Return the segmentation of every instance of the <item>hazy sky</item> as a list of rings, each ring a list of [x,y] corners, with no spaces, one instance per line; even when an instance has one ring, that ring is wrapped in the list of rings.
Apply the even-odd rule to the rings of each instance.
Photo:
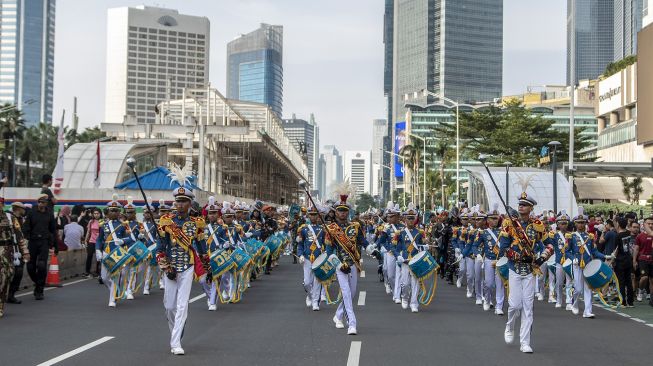
[[[176,9],[183,14],[207,16],[211,22],[210,83],[226,94],[226,44],[240,34],[253,31],[261,22],[284,25],[284,119],[294,113],[300,118],[307,118],[313,112],[320,127],[320,145],[335,144],[341,150],[370,149],[372,119],[386,117],[383,90],[383,0],[163,0],[142,2],[122,0],[58,0],[56,11],[54,118],[58,121],[64,108],[70,116],[74,96],[78,96],[78,112],[82,129],[103,122],[104,110],[106,51],[106,13],[108,8],[143,4]],[[523,92],[528,85],[562,84],[565,80],[565,66],[566,0],[505,0],[504,5],[504,63],[503,82],[505,95]]]

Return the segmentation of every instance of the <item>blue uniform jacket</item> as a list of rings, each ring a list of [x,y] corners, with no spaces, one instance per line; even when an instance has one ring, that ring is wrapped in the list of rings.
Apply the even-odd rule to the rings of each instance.
[[[406,260],[410,259],[419,252],[421,248],[417,247],[423,245],[424,230],[416,228],[408,229],[412,235],[414,240],[413,242],[408,234],[407,234],[405,229],[402,229],[397,239],[397,243],[395,252],[395,256],[402,256]]]
[[[477,245],[480,251],[486,259],[494,260],[498,259],[499,248],[499,244],[492,236],[488,231],[489,230],[493,232],[498,241],[500,235],[501,229],[497,227],[492,229],[485,229],[478,232],[476,239]]]
[[[509,224],[509,220],[505,219],[499,240],[500,252],[499,257],[506,255],[507,251],[511,248],[517,255],[521,256],[524,255],[523,248],[520,248],[519,241]],[[521,221],[521,225],[524,230],[526,235],[530,240],[534,247],[541,245],[542,236],[544,235],[544,225],[539,220],[533,219],[526,221]],[[510,270],[515,271],[515,263],[514,259],[509,257],[508,263]]]
[[[321,254],[325,251],[324,240],[324,234],[323,229],[320,225],[304,224],[300,227],[298,236],[300,239],[297,250],[297,255],[302,256],[306,259],[311,261],[311,263]],[[310,225],[315,234],[314,236],[308,225]],[[319,242],[320,248],[316,247]],[[316,239],[318,243],[314,243]]]
[[[574,258],[578,260],[581,269],[593,259],[605,260],[605,255],[596,248],[594,241],[594,235],[586,232],[575,232],[571,234],[570,245]]]
[[[120,239],[123,241],[122,246],[127,248],[136,242],[130,236],[126,221],[125,223],[121,222],[120,220],[108,220],[103,222],[97,239],[97,243],[100,250],[106,253],[109,253],[115,249],[117,245],[115,240]],[[113,233],[111,228],[111,227],[113,227]]]

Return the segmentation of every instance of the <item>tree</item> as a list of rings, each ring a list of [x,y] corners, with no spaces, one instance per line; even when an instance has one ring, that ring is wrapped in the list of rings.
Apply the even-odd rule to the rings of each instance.
[[[55,167],[58,155],[58,150],[57,127],[56,127],[49,123],[41,122],[36,127],[36,132],[40,143],[35,146],[35,151],[36,161],[42,162],[43,170],[46,172],[52,172]]]
[[[356,201],[356,208],[358,212],[364,212],[371,208],[375,208],[377,207],[375,199],[370,195],[366,193],[361,193],[358,197]]]
[[[404,147],[399,151],[399,155],[404,156],[405,166],[410,172],[410,179],[411,193],[412,201],[415,202],[415,192],[418,198],[420,196],[419,185],[415,183],[419,181],[419,174],[420,162],[422,158],[422,152],[423,148],[421,140],[415,140],[410,144],[404,145]]]
[[[607,65],[602,77],[608,77],[615,74],[620,71],[624,69],[628,66],[634,64],[637,60],[637,55],[630,55],[620,60],[615,62],[611,62]]]
[[[0,109],[0,131],[3,141],[3,146],[4,146],[2,154],[3,166],[3,170],[8,173],[10,172],[9,157],[10,150],[12,146],[9,142],[9,140],[16,140],[22,133],[25,128],[25,122],[22,117],[22,112],[14,105],[6,103]],[[14,165],[17,157],[13,156],[12,158]]]
[[[23,186],[30,186],[32,182],[31,163],[36,156],[40,144],[34,143],[35,141],[39,141],[40,135],[37,127],[31,126],[23,131],[17,147],[17,154],[26,165],[23,182]]]
[[[556,130],[552,128],[554,121],[545,119],[541,116],[533,113],[517,100],[509,100],[502,109],[493,105],[487,108],[479,109],[469,113],[461,113],[459,125],[460,137],[466,147],[461,150],[461,155],[469,159],[476,159],[480,153],[489,155],[489,161],[499,163],[507,159],[517,166],[537,166],[540,149],[552,141],[567,141],[569,136],[567,132]],[[580,161],[589,160],[582,158],[580,151],[590,146],[589,136],[581,136],[582,128],[575,128],[575,160]],[[436,134],[445,139],[456,140],[456,126],[452,123],[440,125],[434,128]],[[558,160],[568,160],[568,150],[564,144],[557,149]]]
[[[106,133],[101,130],[99,126],[95,126],[95,127],[86,128],[82,133],[78,135],[78,142],[82,143],[86,143],[93,142],[99,139],[106,137]]]
[[[622,184],[623,186],[622,191],[625,197],[628,202],[634,205],[639,204],[639,200],[640,196],[643,192],[643,187],[642,185],[643,181],[643,177],[636,177],[629,181],[628,178],[621,177]]]

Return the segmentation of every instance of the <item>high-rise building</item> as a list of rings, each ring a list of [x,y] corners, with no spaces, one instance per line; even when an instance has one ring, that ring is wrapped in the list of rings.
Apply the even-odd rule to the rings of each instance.
[[[155,106],[162,101],[182,98],[183,89],[207,86],[209,78],[209,46],[210,24],[208,18],[179,14],[176,10],[145,6],[109,8],[107,23],[107,54],[105,122],[122,122],[125,116],[131,116],[139,123],[154,123],[156,119]]]
[[[643,0],[614,0],[614,62],[618,61],[626,57],[637,53],[637,34],[642,27],[643,9]]]
[[[27,125],[34,125],[40,122],[52,122],[54,59],[55,23],[55,0],[0,0],[0,7],[0,68],[0,103],[6,103],[15,104],[23,113],[23,117]]]
[[[393,117],[392,122],[403,120],[406,112],[405,104],[407,95],[411,95],[411,102],[424,105],[432,103],[435,99],[422,93],[425,89],[458,102],[470,103],[484,101],[490,101],[501,96],[502,87],[503,23],[503,0],[464,0],[450,1],[426,0],[395,0],[393,19]]]
[[[642,28],[647,26],[652,23],[653,23],[653,9],[649,5],[653,6],[653,4],[652,0],[643,0],[643,7],[642,11],[643,15],[642,24]]]
[[[392,97],[393,89],[392,85],[393,79],[393,40],[394,6],[394,0],[385,0],[384,23],[384,31],[383,35],[384,49],[384,94],[386,98],[386,136],[383,141],[383,151],[392,151],[392,135],[393,107],[393,101]],[[382,168],[381,179],[385,182],[389,182],[390,178],[390,170]],[[390,166],[390,155],[383,153],[381,160],[383,166]],[[386,183],[380,193],[385,198],[390,196],[390,186]]]
[[[282,115],[283,95],[283,68],[282,64],[283,52],[283,26],[277,25],[261,24],[260,28],[252,32],[243,35],[228,43],[227,48],[227,98],[268,104],[279,117]]]
[[[380,164],[382,159],[383,153],[383,139],[387,134],[387,123],[385,119],[373,119],[372,144],[372,162],[376,164]]]
[[[325,162],[325,174],[324,178],[325,192],[322,196],[328,199],[334,197],[333,186],[343,182],[343,166],[342,157],[338,149],[333,145],[325,145],[323,148],[323,154]]]
[[[575,85],[579,80],[590,79],[595,79],[604,72],[606,67],[614,58],[614,45],[615,41],[614,28],[614,16],[615,0],[567,0],[567,85],[571,84],[571,41],[573,36],[575,40]],[[572,29],[572,3],[575,4],[574,29]]]
[[[319,128],[312,113],[309,120],[298,119],[293,113],[292,119],[283,119],[282,126],[289,139],[294,146],[304,158],[307,164],[308,174],[307,178],[310,185],[314,190],[319,190],[318,180],[319,172]]]
[[[320,193],[319,198],[322,199],[325,197],[326,193],[326,160],[324,154],[320,154],[320,157],[318,163],[318,178],[316,186],[317,186]]]
[[[371,151],[345,151],[344,168],[344,179],[349,181],[350,184],[355,187],[357,196],[363,193],[372,194],[372,174]]]

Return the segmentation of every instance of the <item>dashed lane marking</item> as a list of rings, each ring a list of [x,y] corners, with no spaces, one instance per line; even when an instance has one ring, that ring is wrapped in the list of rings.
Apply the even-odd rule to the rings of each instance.
[[[202,294],[197,296],[192,298],[192,299],[189,300],[189,303],[192,303],[201,299],[207,296],[206,295],[205,293]]]
[[[360,291],[358,301],[358,306],[363,306],[365,305],[366,295],[366,291]]]
[[[89,280],[88,278],[83,278],[85,279],[81,279],[70,282],[63,283],[62,286],[67,286],[83,282]],[[32,292],[26,292],[15,296],[16,297],[23,297],[32,294]],[[57,288],[59,287],[47,287],[43,289],[46,291],[52,290]]]
[[[357,366],[359,365],[361,346],[362,342],[360,341],[352,341],[350,347],[349,354],[347,362],[347,366]]]
[[[365,278],[366,274],[364,270],[362,272],[361,270],[360,276],[361,278]]]
[[[48,366],[56,364],[60,362],[76,355],[97,346],[110,340],[115,337],[110,336],[106,336],[97,340],[75,349],[68,352],[57,357],[53,358],[36,366]]]

